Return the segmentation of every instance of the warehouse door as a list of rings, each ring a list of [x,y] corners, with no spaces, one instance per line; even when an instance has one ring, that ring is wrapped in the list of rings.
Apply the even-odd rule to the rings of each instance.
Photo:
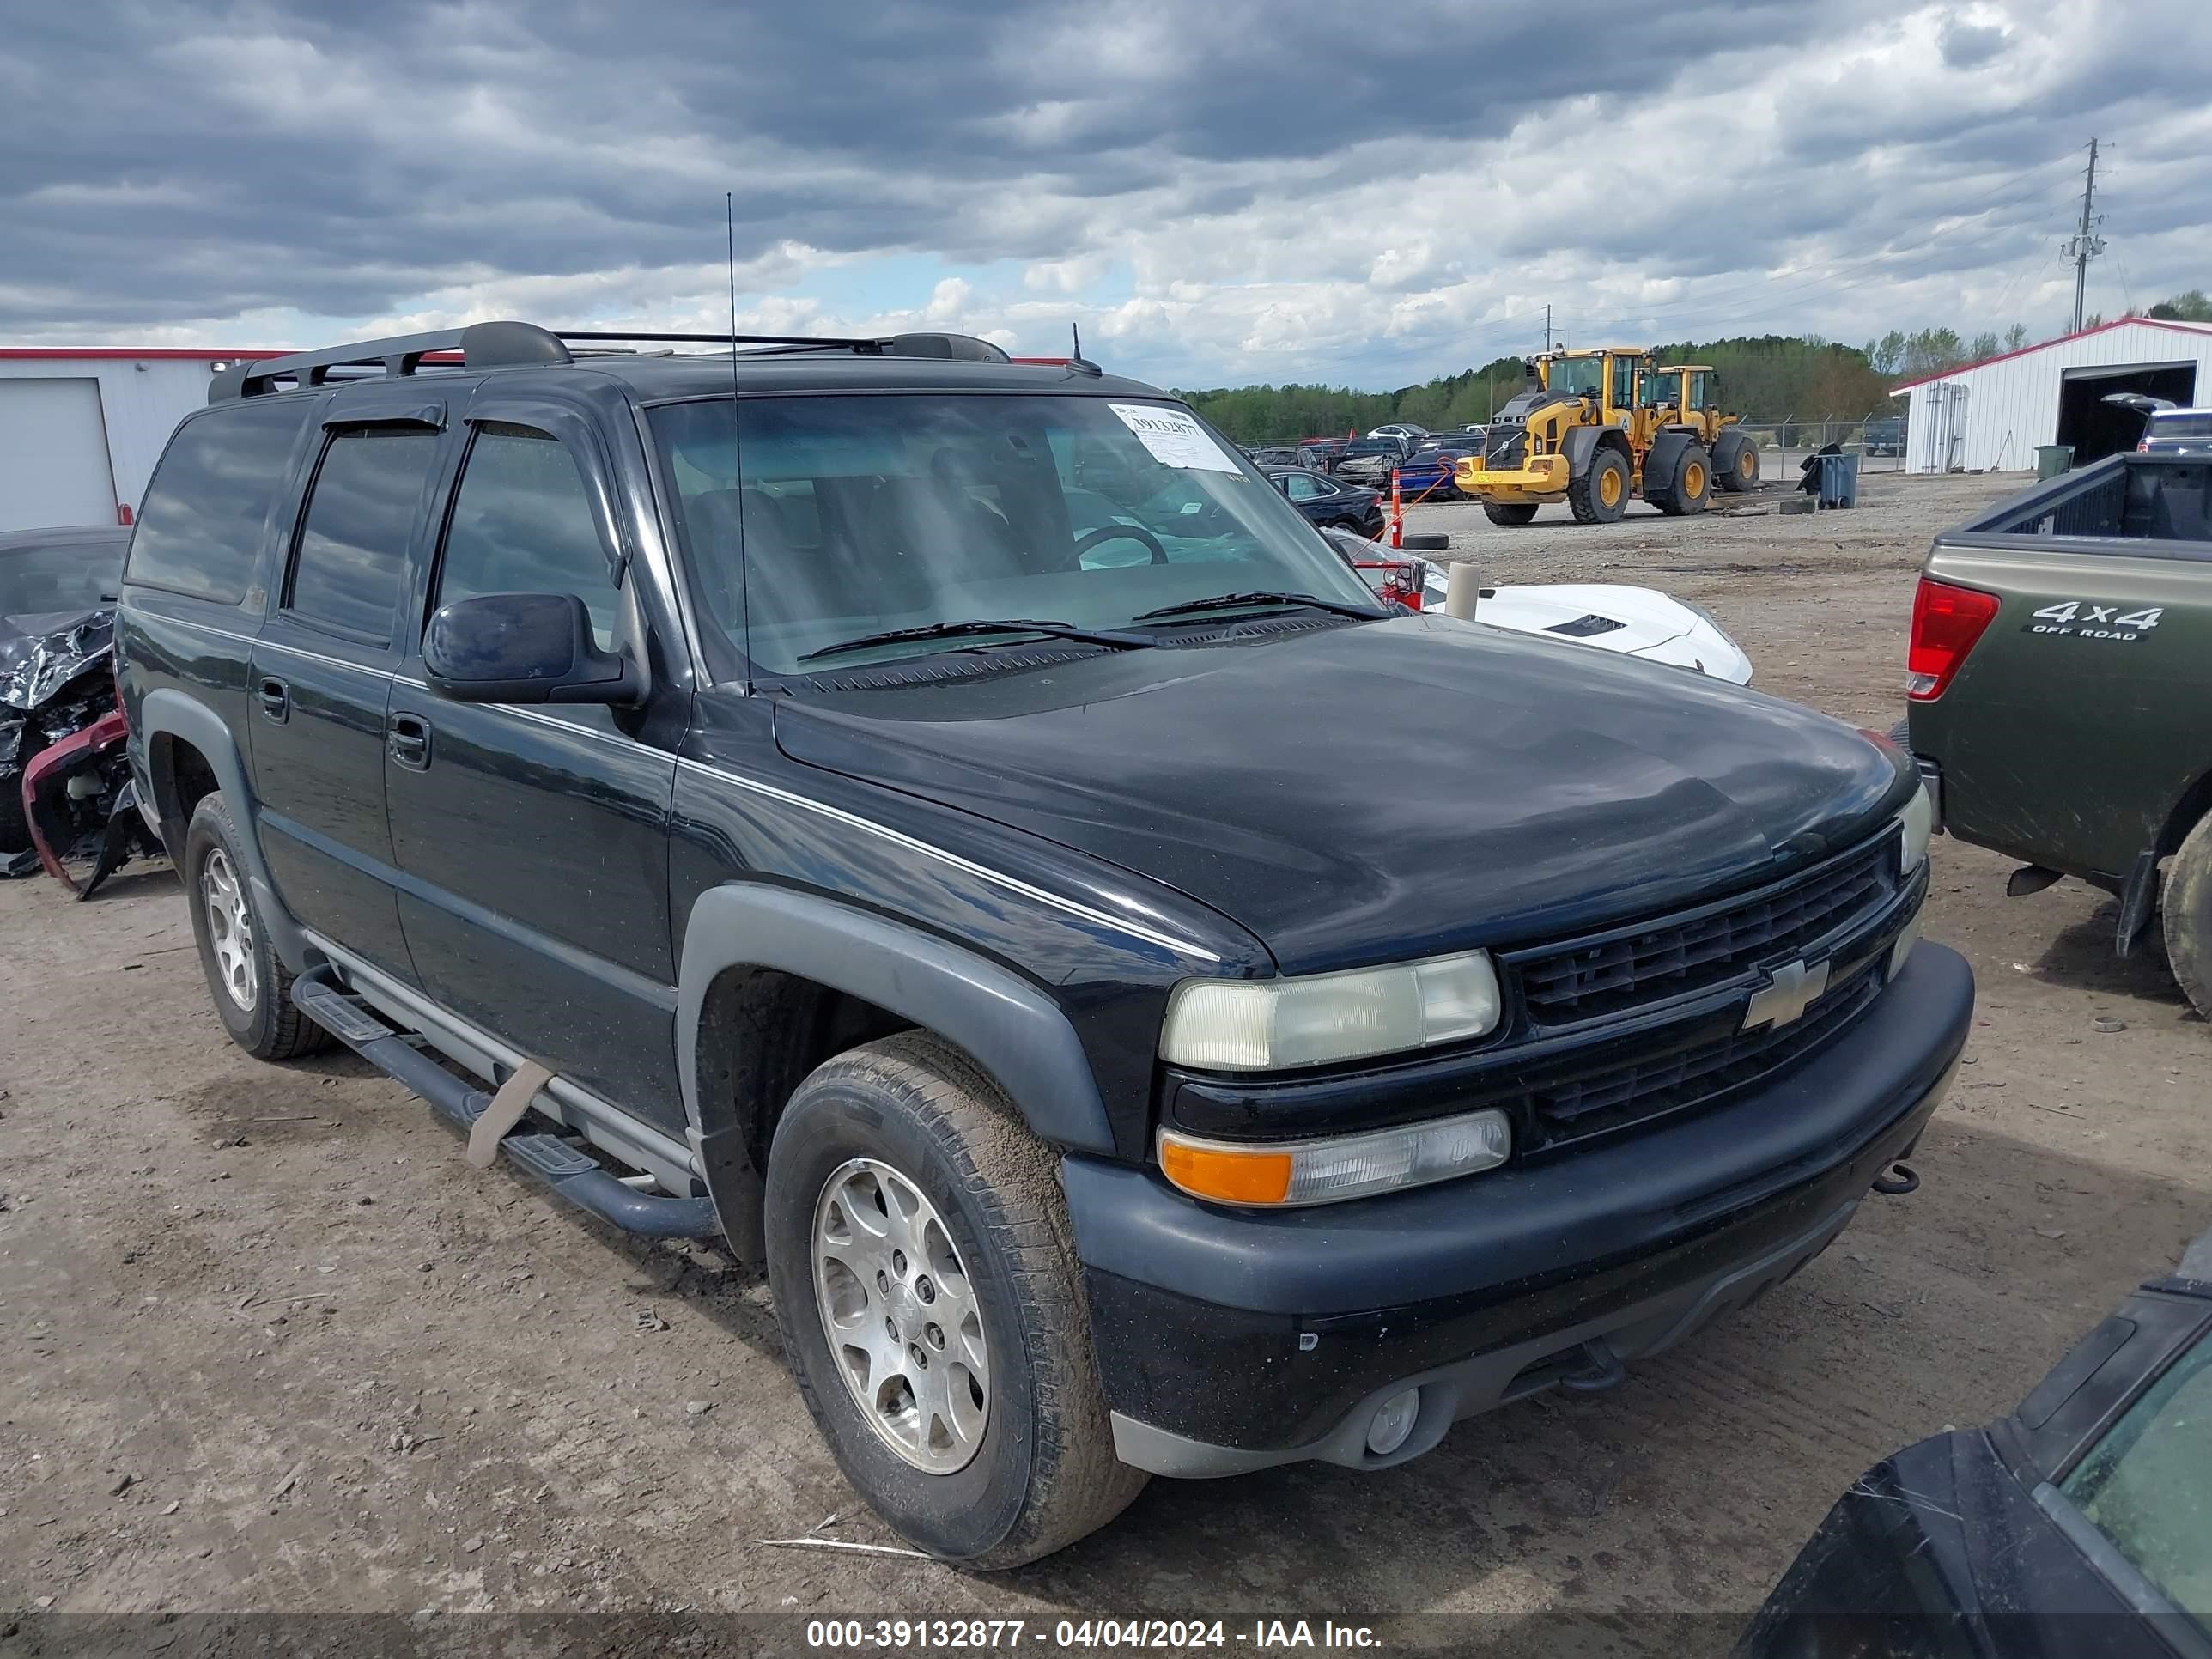
[[[2145,422],[2138,411],[2102,402],[2106,394],[2121,392],[2140,392],[2187,406],[2195,398],[2196,363],[2185,362],[2068,368],[2063,372],[2056,442],[2074,447],[2073,464],[2078,467],[2123,450],[2132,450],[2142,434]]]
[[[113,525],[117,507],[98,381],[92,378],[0,378],[0,532],[88,524]]]

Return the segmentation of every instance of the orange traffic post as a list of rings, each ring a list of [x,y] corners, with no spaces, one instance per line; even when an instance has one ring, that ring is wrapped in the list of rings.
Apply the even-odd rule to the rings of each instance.
[[[1393,467],[1391,476],[1390,544],[1393,549],[1402,549],[1402,502],[1400,470]]]

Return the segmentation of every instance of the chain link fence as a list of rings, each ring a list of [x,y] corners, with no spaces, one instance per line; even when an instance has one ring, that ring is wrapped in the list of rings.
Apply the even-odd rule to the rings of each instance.
[[[1821,453],[1832,443],[1843,453],[1861,456],[1861,472],[1904,471],[1906,431],[1902,416],[1875,417],[1856,420],[1823,420],[1740,422],[1741,428],[1759,446],[1762,475],[1771,482],[1794,482],[1806,457]]]

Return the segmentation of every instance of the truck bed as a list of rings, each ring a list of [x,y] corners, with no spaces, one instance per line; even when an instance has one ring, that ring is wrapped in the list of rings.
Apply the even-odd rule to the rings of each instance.
[[[2039,484],[1939,538],[1942,543],[2026,536],[2063,538],[2083,552],[2095,550],[2082,544],[2113,543],[2107,550],[2132,556],[2212,560],[2212,464],[2202,459],[2130,453],[2108,458],[2087,470]]]
[[[1998,599],[2000,605],[1941,696],[1910,705],[1910,744],[1940,787],[1943,816],[1952,835],[2043,868],[2079,877],[2124,896],[2120,934],[2130,939],[2149,917],[2159,864],[2212,801],[2212,462],[2131,452],[2036,486],[1935,539],[1924,572],[1928,580]]]

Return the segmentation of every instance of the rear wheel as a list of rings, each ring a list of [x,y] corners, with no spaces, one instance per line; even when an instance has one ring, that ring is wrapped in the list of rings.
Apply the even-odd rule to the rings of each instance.
[[[1582,476],[1570,481],[1567,501],[1577,521],[1583,523],[1611,523],[1623,517],[1630,492],[1631,473],[1628,460],[1620,450],[1607,443],[1595,450]]]
[[[1487,519],[1493,524],[1510,526],[1525,526],[1533,521],[1538,509],[1536,503],[1508,503],[1485,501],[1483,509]]]
[[[1758,448],[1746,434],[1732,428],[1723,431],[1715,443],[1712,454],[1714,480],[1720,489],[1733,493],[1743,493],[1756,489],[1760,480]]]
[[[1142,1489],[1146,1475],[1116,1461],[1054,1155],[1029,1133],[992,1081],[963,1054],[933,1037],[909,1032],[851,1050],[820,1066],[796,1091],[775,1127],[766,1182],[768,1268],[784,1346],[809,1409],[846,1477],[896,1532],[928,1553],[981,1569],[1017,1566],[1060,1548],[1109,1522]]]
[[[2179,985],[2199,1015],[2212,1020],[2212,814],[2200,820],[2180,845],[2168,869],[2162,894],[2162,929],[2171,966]]]
[[[331,1036],[291,1003],[293,976],[276,955],[247,878],[243,837],[234,823],[223,794],[214,791],[200,799],[188,826],[180,869],[196,940],[216,1011],[234,1042],[258,1059],[283,1060],[327,1047]]]

